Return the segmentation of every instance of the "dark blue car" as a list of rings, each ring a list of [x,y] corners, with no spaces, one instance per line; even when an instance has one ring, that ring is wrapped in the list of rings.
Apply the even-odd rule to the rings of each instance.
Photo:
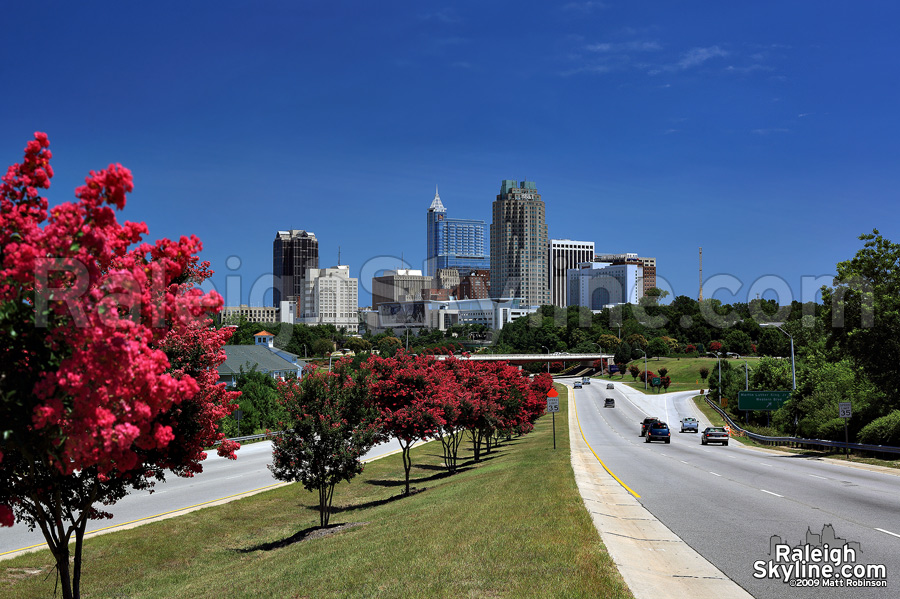
[[[655,440],[663,441],[666,443],[670,443],[670,431],[667,424],[661,421],[654,421],[649,425],[646,436],[645,442],[648,443]]]

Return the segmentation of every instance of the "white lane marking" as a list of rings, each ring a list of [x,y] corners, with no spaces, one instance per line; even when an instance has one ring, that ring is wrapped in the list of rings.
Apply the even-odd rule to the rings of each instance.
[[[236,476],[228,477],[224,480],[229,480],[239,478],[240,478],[244,475],[238,475]]]
[[[827,478],[822,476],[811,474],[810,474],[807,476],[818,478],[825,480],[827,480]]]
[[[689,466],[689,463],[688,462],[683,460],[679,460],[680,462],[684,464],[688,464]]]
[[[718,477],[721,477],[722,475],[710,471],[709,473],[714,475]]]
[[[761,463],[759,465],[768,467],[772,467],[772,465],[771,464]]]
[[[760,489],[762,492],[779,497],[783,498],[784,496],[764,489]]]
[[[879,528],[875,528],[875,530],[894,536],[900,538],[900,534],[894,533],[884,529]]]

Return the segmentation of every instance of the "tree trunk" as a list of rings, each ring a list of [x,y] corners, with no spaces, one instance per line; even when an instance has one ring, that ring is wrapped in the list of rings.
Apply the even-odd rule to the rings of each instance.
[[[480,454],[481,444],[482,438],[480,430],[470,429],[469,431],[472,439],[473,445],[474,460],[476,463],[480,462]]]
[[[400,440],[402,450],[403,462],[405,474],[405,495],[410,495],[410,482],[411,460],[410,452],[412,441],[406,443],[402,440]]]

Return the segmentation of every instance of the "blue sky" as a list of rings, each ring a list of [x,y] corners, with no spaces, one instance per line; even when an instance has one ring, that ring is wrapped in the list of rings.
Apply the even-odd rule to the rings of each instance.
[[[437,183],[449,217],[489,219],[501,179],[533,179],[546,202],[550,237],[595,241],[599,251],[657,256],[660,284],[676,295],[697,296],[699,246],[703,246],[706,293],[727,302],[751,300],[756,295],[804,300],[803,277],[825,276],[862,246],[857,236],[876,227],[888,238],[900,242],[897,195],[900,188],[900,36],[895,34],[900,12],[895,2],[605,2],[159,2],[15,3],[4,8],[0,63],[4,91],[0,105],[0,163],[19,162],[24,144],[37,129],[49,133],[57,176],[48,195],[52,204],[68,200],[87,172],[117,161],[133,170],[136,187],[122,218],[147,221],[152,239],[193,233],[202,238],[218,291],[226,295],[226,276],[234,277],[226,302],[266,302],[275,230],[300,227],[317,233],[322,267],[345,263],[360,280],[360,304],[366,304],[373,271],[405,262],[418,269],[424,260],[425,216]]]

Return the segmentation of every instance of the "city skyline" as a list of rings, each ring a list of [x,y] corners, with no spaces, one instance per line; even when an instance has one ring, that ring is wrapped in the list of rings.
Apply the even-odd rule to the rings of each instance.
[[[134,172],[135,189],[120,220],[147,221],[150,240],[196,234],[215,273],[212,282],[230,304],[271,304],[271,237],[276,230],[305,229],[317,233],[321,266],[348,264],[360,284],[360,304],[369,303],[368,282],[378,270],[425,267],[420,214],[437,182],[452,213],[489,222],[498,179],[538,180],[544,198],[549,238],[592,240],[599,252],[635,252],[660,259],[659,286],[675,295],[698,296],[698,247],[704,247],[704,295],[730,302],[777,295],[782,302],[816,299],[815,289],[863,245],[856,237],[877,227],[887,239],[900,240],[900,223],[890,217],[899,180],[896,113],[900,44],[893,30],[900,8],[884,1],[861,5],[760,2],[752,5],[580,2],[525,7],[508,2],[484,3],[304,6],[276,2],[265,11],[226,1],[212,7],[99,4],[91,11],[75,6],[12,5],[7,11],[0,69],[21,92],[5,96],[0,142],[4,164],[21,161],[21,150],[34,131],[48,132],[56,175],[47,196],[52,206],[70,199],[89,171],[119,162]],[[228,298],[232,278],[240,278],[240,291]]]

